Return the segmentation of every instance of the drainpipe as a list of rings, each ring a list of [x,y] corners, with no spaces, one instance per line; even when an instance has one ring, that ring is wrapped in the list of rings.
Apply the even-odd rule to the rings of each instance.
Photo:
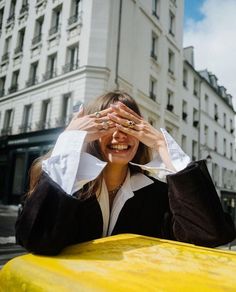
[[[123,0],[120,0],[119,11],[118,29],[117,44],[116,60],[115,73],[115,80],[116,88],[118,91],[119,87],[118,79],[119,65],[120,48],[121,29],[121,25],[122,11],[122,4]]]

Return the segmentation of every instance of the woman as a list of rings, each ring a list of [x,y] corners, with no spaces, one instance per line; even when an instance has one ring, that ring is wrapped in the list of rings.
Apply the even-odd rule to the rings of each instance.
[[[142,118],[136,102],[125,92],[110,92],[93,101],[85,110],[81,109],[74,117],[66,129],[59,137],[50,157],[44,157],[36,162],[32,168],[30,189],[22,212],[19,216],[16,225],[16,237],[18,242],[31,252],[46,254],[57,254],[65,246],[94,239],[99,237],[121,233],[133,233],[181,241],[211,247],[224,244],[234,239],[235,235],[235,230],[232,222],[228,215],[224,213],[204,161],[200,161],[189,164],[189,158],[165,130],[158,131]],[[154,157],[151,161],[151,151]]]

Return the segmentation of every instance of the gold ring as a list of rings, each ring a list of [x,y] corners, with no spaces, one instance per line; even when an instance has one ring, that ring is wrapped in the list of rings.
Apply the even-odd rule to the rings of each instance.
[[[95,116],[96,118],[100,118],[101,117],[101,113],[99,112],[95,112]]]
[[[109,127],[109,123],[106,121],[105,120],[102,124],[102,128],[105,130],[107,130]]]
[[[126,123],[128,128],[129,128],[133,129],[135,126],[136,125],[135,122],[134,122],[130,120],[129,119]]]

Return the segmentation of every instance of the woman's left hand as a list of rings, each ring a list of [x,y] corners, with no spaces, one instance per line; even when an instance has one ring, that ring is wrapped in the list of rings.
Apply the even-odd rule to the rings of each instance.
[[[125,133],[133,136],[137,138],[141,142],[154,150],[158,151],[163,161],[168,168],[175,170],[171,162],[166,142],[164,137],[162,133],[156,129],[149,123],[147,121],[137,114],[131,109],[124,104],[119,102],[114,105],[112,105],[113,113],[109,113],[108,116],[112,121],[116,123],[117,129]]]

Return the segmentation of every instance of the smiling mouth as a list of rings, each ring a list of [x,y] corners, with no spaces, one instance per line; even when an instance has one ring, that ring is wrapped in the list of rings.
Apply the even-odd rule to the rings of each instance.
[[[108,148],[112,150],[127,150],[132,146],[121,144],[115,144],[113,145],[109,145]]]

